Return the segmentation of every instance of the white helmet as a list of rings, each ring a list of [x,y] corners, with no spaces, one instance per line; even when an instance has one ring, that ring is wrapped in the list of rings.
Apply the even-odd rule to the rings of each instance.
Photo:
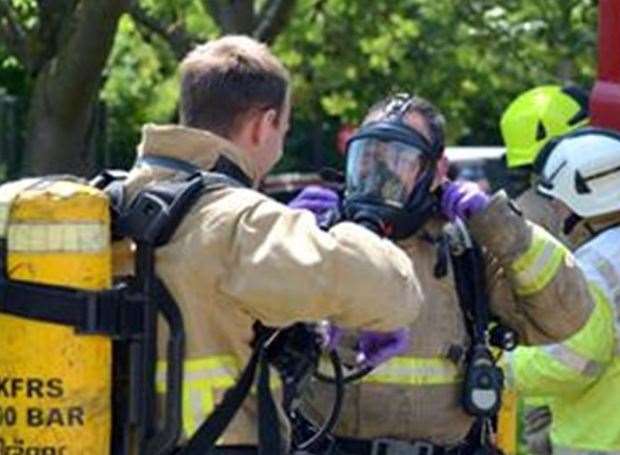
[[[561,137],[547,144],[540,153],[535,164],[535,169],[539,176],[537,188],[540,193],[559,200],[565,204],[577,215],[583,218],[589,218],[620,211],[620,133],[597,128],[585,128]]]

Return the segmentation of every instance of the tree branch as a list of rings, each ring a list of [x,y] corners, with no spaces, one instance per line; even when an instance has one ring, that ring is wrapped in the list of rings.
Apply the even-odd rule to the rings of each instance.
[[[64,39],[69,37],[63,36],[63,24],[66,17],[71,17],[77,6],[78,0],[37,0],[37,7],[39,19],[36,27],[33,31],[30,49],[33,65],[33,71],[37,72],[42,69],[47,62],[53,58]]]
[[[202,4],[204,11],[208,13],[216,24],[219,24],[221,20],[221,13],[220,4],[218,0],[202,0]]]
[[[252,35],[256,22],[256,17],[254,11],[254,0],[202,0],[203,7],[212,17],[220,29],[223,34],[241,34]]]
[[[285,28],[296,6],[297,0],[269,0],[265,5],[259,15],[258,24],[253,33],[253,36],[260,41],[268,43],[272,43],[280,32]]]
[[[80,0],[72,14],[65,17],[62,26],[59,50],[52,61],[44,68],[46,80],[41,82],[45,85],[46,101],[55,110],[58,117],[72,122],[74,112],[81,112],[84,106],[89,105],[96,94],[101,82],[101,74],[113,44],[120,16],[127,10],[129,0]],[[72,102],[67,104],[65,97],[71,94]]]
[[[39,21],[37,26],[40,37],[52,41],[58,38],[56,35],[62,25],[64,18],[71,14],[77,7],[78,0],[37,0]]]
[[[153,17],[143,8],[139,5],[138,1],[132,1],[129,12],[135,23],[142,26],[163,39],[168,43],[177,60],[182,60],[198,39],[190,34],[180,22],[176,23],[169,23],[162,19]]]
[[[28,35],[26,31],[19,22],[14,11],[6,0],[0,0],[0,38],[10,52],[27,68],[31,71],[31,60],[28,51]]]

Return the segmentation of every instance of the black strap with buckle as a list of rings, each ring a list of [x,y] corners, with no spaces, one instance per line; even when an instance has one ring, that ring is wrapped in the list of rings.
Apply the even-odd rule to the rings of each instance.
[[[105,335],[115,339],[129,339],[143,332],[142,308],[139,295],[133,294],[128,286],[124,285],[108,290],[98,291],[86,291],[56,286],[36,284],[12,280],[0,276],[0,312],[20,317],[71,326],[79,333],[86,335],[90,334]]]

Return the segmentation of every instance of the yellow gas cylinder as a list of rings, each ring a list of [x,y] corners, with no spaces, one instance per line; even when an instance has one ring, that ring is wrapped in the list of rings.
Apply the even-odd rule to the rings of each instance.
[[[499,411],[497,429],[497,445],[502,450],[505,455],[517,455],[517,432],[518,431],[517,420],[518,408],[517,403],[518,398],[516,392],[507,388],[502,392],[502,405]]]
[[[70,327],[0,314],[0,453],[51,455],[106,455],[110,453],[111,419],[112,349],[110,339],[102,336],[79,335]],[[19,180],[0,186],[0,238],[6,240],[8,277],[12,279],[35,283],[65,286],[88,290],[101,290],[111,287],[110,225],[107,196],[81,182],[49,178]]]

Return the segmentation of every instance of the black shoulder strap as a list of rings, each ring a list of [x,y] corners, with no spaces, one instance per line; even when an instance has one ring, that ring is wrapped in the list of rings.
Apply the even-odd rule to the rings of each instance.
[[[146,155],[139,158],[136,162],[136,167],[145,164],[161,167],[191,175],[198,173],[205,173],[199,167],[187,161],[167,156],[159,155]],[[238,165],[224,155],[220,155],[213,167],[207,171],[207,173],[224,175],[237,182],[235,186],[252,187],[252,181],[241,169]]]
[[[127,237],[139,242],[144,242],[155,247],[167,243],[171,236],[203,191],[205,187],[205,182],[201,174],[197,174],[187,180],[172,182],[157,182],[144,188],[135,196],[131,202],[127,203],[120,192],[114,193],[115,187],[111,187],[110,195],[115,208],[113,228],[114,235],[118,237]]]
[[[127,237],[155,246],[166,244],[193,205],[202,194],[226,187],[234,187],[251,186],[251,181],[237,165],[222,154],[211,171],[205,172],[191,162],[164,155],[145,155],[136,160],[136,167],[146,164],[166,168],[186,174],[186,179],[154,182],[141,189],[137,196],[129,203],[125,199],[123,181],[113,176],[102,174],[101,180],[109,182],[105,188],[111,200],[113,227],[113,237]]]
[[[471,236],[465,224],[458,219],[444,227],[443,242],[447,244],[448,250],[452,264],[452,268],[458,300],[465,317],[466,326],[473,343],[486,344],[486,333],[490,320],[488,295],[486,286],[485,263],[481,249]]]
[[[109,186],[108,192],[112,201],[113,213],[113,235],[117,237],[127,237],[156,246],[160,246],[167,243],[193,205],[205,193],[228,187],[241,187],[240,183],[226,175],[212,172],[195,172],[186,179],[178,181],[161,181],[150,184],[143,188],[128,205],[120,184],[113,184]]]
[[[456,230],[452,232],[448,231],[451,242],[451,257],[458,299],[465,317],[466,325],[471,339],[466,358],[466,367],[461,394],[461,404],[466,413],[476,418],[480,432],[475,441],[486,450],[493,445],[491,434],[492,422],[499,411],[504,383],[503,371],[497,366],[490,347],[490,312],[485,276],[485,263],[482,251],[470,235],[464,223],[457,219],[451,226]],[[505,346],[497,346],[505,349]]]
[[[186,455],[209,454],[243,404],[257,377],[259,445],[257,455],[280,455],[282,451],[282,442],[279,429],[279,420],[274,400],[270,390],[270,371],[267,347],[270,340],[276,333],[274,329],[267,328],[256,322],[255,327],[255,337],[252,354],[249,360],[236,383],[231,388],[227,390],[222,400],[189,440],[175,455]]]
[[[241,170],[241,168],[234,163],[229,159],[222,155],[211,170],[211,172],[227,175],[238,182],[245,187],[252,187],[252,182],[250,178]]]
[[[129,405],[123,412],[122,419],[132,424],[138,441],[140,453],[147,455],[165,455],[174,447],[180,433],[184,347],[184,330],[182,317],[165,284],[157,276],[155,269],[155,248],[167,243],[202,192],[205,184],[201,174],[195,174],[184,180],[155,182],[140,190],[133,200],[126,202],[123,191],[118,191],[118,186],[111,185],[109,189],[113,209],[113,232],[116,237],[133,239],[136,246],[133,285],[143,300],[141,306],[143,311],[144,329],[141,339],[130,347],[129,368],[132,379],[129,385]],[[170,337],[166,354],[167,364],[165,409],[163,428],[158,424],[156,416],[156,393],[155,379],[158,350],[158,319],[163,315],[170,328]]]

